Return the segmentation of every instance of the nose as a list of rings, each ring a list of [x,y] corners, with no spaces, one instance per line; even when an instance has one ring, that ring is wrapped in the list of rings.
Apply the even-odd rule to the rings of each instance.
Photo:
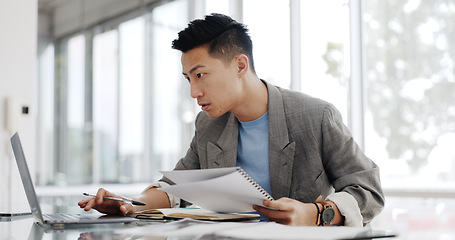
[[[194,81],[190,81],[190,85],[191,97],[196,99],[201,97],[203,96],[203,92],[200,86]]]

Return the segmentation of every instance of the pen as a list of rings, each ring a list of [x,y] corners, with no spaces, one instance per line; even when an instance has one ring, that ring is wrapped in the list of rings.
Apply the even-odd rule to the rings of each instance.
[[[134,205],[146,206],[145,205],[147,204],[145,203],[131,199],[123,197],[119,198],[109,197],[103,197],[103,199],[116,201],[130,203]],[[82,194],[89,197],[96,197],[96,196],[91,194],[85,193]]]

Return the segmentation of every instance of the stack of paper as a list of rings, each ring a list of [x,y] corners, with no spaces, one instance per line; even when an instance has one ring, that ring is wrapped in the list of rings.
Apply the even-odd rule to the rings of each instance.
[[[161,209],[152,209],[140,211],[136,213],[135,217],[142,219],[158,219],[179,218],[177,219],[188,218],[202,220],[220,221],[224,221],[228,220],[233,221],[242,221],[256,219],[260,218],[260,214],[236,213],[218,213],[211,211],[203,209],[197,208],[165,208]]]

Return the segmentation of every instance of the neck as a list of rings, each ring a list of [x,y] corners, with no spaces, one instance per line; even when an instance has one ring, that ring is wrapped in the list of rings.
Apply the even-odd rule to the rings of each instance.
[[[268,91],[266,85],[254,74],[246,76],[243,80],[243,85],[242,94],[238,102],[238,107],[230,111],[235,115],[237,119],[244,122],[251,121],[258,119],[268,111]]]

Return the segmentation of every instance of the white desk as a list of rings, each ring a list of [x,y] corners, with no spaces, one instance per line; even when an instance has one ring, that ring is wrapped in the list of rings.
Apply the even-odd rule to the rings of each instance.
[[[389,238],[393,240],[446,240],[455,239],[455,200],[451,199],[418,199],[388,198],[386,202],[386,206],[384,210],[371,224],[372,229],[388,229],[393,230],[399,233],[398,238]],[[114,231],[123,228],[134,228],[138,225],[151,224],[158,224],[141,222],[134,224],[101,224],[63,230],[46,230],[34,223],[34,219],[30,216],[26,216],[18,219],[12,219],[0,218],[0,239],[51,239],[55,240],[62,239],[77,239],[82,236],[88,239],[132,239],[132,235],[127,235],[115,234]],[[212,236],[206,236],[201,239],[217,239]],[[167,239],[165,238],[152,238],[155,239]],[[139,238],[142,239],[151,239],[149,238]]]
[[[162,239],[185,240],[194,238],[194,236],[152,236],[136,235],[140,232],[139,228],[145,225],[158,224],[162,225],[167,223],[147,222],[140,221],[140,222],[125,224],[100,224],[81,226],[69,226],[65,229],[52,229],[44,228],[34,222],[33,217],[27,217],[29,218],[13,220],[6,222],[0,222],[0,239],[26,239],[41,240],[50,239],[54,240],[67,239],[88,239],[95,240],[114,239],[118,240],[123,239],[151,239],[155,240]],[[240,238],[233,238],[220,236],[216,236],[211,234],[207,234],[197,238],[200,239],[242,239]],[[328,230],[334,230],[334,228],[328,227],[324,228]],[[325,230],[322,228],[318,228],[318,230]],[[389,238],[393,240],[398,238]],[[249,223],[241,223],[246,225]],[[277,233],[281,235],[285,233]]]

